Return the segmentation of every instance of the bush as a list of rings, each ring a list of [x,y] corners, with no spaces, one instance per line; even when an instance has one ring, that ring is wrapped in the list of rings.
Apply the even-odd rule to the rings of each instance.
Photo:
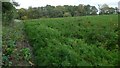
[[[25,20],[29,18],[26,16],[21,17],[22,20]]]
[[[15,9],[15,8],[12,3],[8,2],[3,2],[2,5],[2,10],[3,8],[2,13],[2,17],[3,25],[8,25],[13,22],[15,15],[14,14],[16,10]]]
[[[66,14],[65,12],[63,16],[66,17],[71,17],[72,15],[68,12],[66,12]]]

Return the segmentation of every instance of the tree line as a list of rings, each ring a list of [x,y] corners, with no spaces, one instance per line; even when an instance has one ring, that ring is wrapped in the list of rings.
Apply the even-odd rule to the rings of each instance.
[[[95,6],[87,5],[80,4],[77,6],[68,5],[60,6],[55,6],[47,5],[43,7],[30,7],[27,9],[23,8],[19,9],[17,9],[18,17],[16,18],[21,19],[30,19],[45,18],[50,18],[65,17],[69,17],[80,16],[93,15],[97,15],[98,12],[100,15],[103,14],[116,14],[118,13],[118,9],[119,8],[115,7],[116,8],[110,7],[106,4],[100,5],[102,6],[98,5],[99,7],[99,13],[98,10]]]
[[[59,6],[61,5],[57,6],[47,5],[43,7],[30,7],[27,9],[23,8],[17,9],[15,7],[20,5],[16,2],[10,2],[12,3],[8,2],[3,2],[2,7],[3,11],[2,9],[3,17],[3,21],[10,21],[8,22],[13,21],[11,20],[15,18],[24,20],[25,19],[31,19],[46,18],[50,18],[65,17],[70,17],[79,16],[94,15],[101,14],[99,15],[106,14],[116,14],[118,13],[118,9],[117,7],[113,8],[114,7],[109,7],[107,4],[99,5],[98,4],[99,8],[98,10],[95,6],[92,6],[88,4],[89,5],[80,4],[77,6],[73,5],[75,6],[71,5],[67,5]]]

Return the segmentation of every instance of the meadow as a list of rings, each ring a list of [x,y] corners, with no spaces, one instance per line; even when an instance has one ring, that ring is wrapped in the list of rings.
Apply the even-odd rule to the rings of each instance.
[[[27,38],[29,41],[29,43],[32,47],[33,48],[34,60],[35,65],[45,66],[46,65],[53,66],[51,65],[60,66],[96,66],[117,65],[118,59],[118,43],[117,45],[118,39],[118,16],[116,15],[101,15],[99,16],[89,16],[73,17],[55,18],[42,18],[38,19],[24,20],[24,29],[26,33]]]

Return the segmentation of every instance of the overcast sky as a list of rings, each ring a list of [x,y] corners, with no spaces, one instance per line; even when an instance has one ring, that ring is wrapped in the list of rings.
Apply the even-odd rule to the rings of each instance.
[[[20,5],[20,6],[16,8],[28,8],[29,6],[36,7],[40,6],[44,6],[48,5],[46,4],[55,6],[60,5],[73,5],[86,4],[84,5],[91,4],[89,5],[96,6],[98,9],[98,4],[102,4],[106,3],[107,4],[111,7],[118,7],[118,3],[120,0],[13,0],[19,3]]]

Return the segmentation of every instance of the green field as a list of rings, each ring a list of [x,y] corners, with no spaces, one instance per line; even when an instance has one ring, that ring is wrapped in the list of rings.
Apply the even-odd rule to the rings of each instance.
[[[118,57],[118,46],[117,42],[118,36],[118,19],[117,15],[103,15],[99,16],[91,16],[75,17],[57,18],[45,18],[30,20],[26,20],[24,21],[26,34],[30,44],[33,48],[34,49],[33,51],[35,59],[34,63],[37,65],[41,65],[42,66],[46,65],[53,66],[51,65],[66,66],[90,66],[94,65],[96,66],[117,65]]]

